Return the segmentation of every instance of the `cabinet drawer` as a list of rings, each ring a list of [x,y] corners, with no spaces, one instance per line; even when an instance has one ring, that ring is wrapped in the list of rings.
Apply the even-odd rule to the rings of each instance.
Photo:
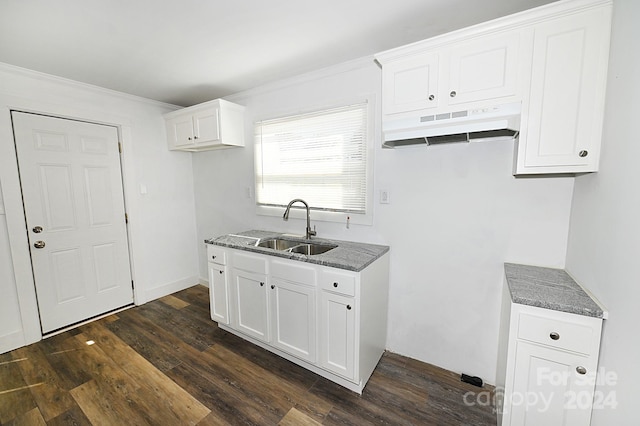
[[[267,260],[265,257],[241,253],[239,252],[234,252],[232,259],[232,266],[235,268],[257,273],[262,274],[267,274]]]
[[[322,289],[349,296],[355,296],[355,276],[344,273],[329,271],[324,271],[322,281]]]
[[[577,352],[589,355],[591,351],[594,334],[594,329],[587,325],[536,316],[522,313],[519,317],[518,334],[518,338],[558,348]]]
[[[301,264],[296,264],[276,260],[272,260],[271,265],[271,276],[293,282],[305,284],[312,286],[316,286],[316,271],[314,268]]]
[[[212,245],[207,245],[207,261],[222,265],[226,265],[226,251],[222,248],[218,246]]]

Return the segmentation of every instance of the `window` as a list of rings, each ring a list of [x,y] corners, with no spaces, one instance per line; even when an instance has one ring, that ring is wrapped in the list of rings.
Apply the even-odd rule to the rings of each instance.
[[[334,213],[321,215],[315,213],[314,218],[326,220],[344,220],[345,214],[354,219],[359,215],[370,216],[369,194],[370,182],[369,178],[371,157],[369,138],[369,103],[365,102],[314,112],[255,122],[255,147],[256,203],[259,208],[277,208],[279,215],[293,198],[303,198],[313,210]],[[353,223],[365,223],[357,220]]]

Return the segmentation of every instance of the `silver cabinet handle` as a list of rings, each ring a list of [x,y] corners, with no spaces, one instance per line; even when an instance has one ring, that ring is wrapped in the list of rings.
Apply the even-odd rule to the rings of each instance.
[[[35,233],[41,233],[43,230],[44,229],[40,226],[36,226],[31,230]]]
[[[549,336],[552,340],[559,340],[560,336],[559,333],[555,332],[551,332]]]
[[[428,100],[433,101],[435,98],[436,97],[432,94],[428,96]]]
[[[456,96],[457,95],[456,91],[451,91],[450,93],[450,97],[452,98]]]
[[[45,243],[44,241],[37,241],[34,243],[34,247],[38,249],[40,249],[44,248],[46,244]]]
[[[338,283],[336,282],[334,282],[333,285],[334,288],[337,288],[338,287]]]
[[[346,309],[347,307],[347,310],[351,310],[352,309],[351,305],[347,305]]]
[[[586,157],[588,155],[588,151],[586,150],[581,150],[579,153],[579,157]]]
[[[587,371],[585,367],[581,366],[578,366],[576,369],[577,373],[582,375],[586,374]]]

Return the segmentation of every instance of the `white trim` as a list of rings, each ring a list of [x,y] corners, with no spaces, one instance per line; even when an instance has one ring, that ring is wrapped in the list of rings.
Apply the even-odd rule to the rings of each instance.
[[[203,285],[201,286],[209,287],[209,280],[206,278],[204,278],[200,277],[199,280],[198,284]]]
[[[0,72],[6,72],[51,83],[64,85],[73,87],[80,90],[84,90],[92,92],[96,94],[112,96],[129,101],[166,108],[175,109],[180,109],[184,107],[159,101],[106,88],[99,86],[49,74],[0,62]]]

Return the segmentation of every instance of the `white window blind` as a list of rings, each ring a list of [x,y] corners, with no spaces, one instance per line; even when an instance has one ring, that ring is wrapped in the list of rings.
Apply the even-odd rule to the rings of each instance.
[[[322,210],[366,214],[367,196],[367,102],[316,112],[257,122],[255,126],[256,155],[255,160],[256,188],[256,204],[264,206],[286,206],[293,198],[303,198],[314,210]]]

